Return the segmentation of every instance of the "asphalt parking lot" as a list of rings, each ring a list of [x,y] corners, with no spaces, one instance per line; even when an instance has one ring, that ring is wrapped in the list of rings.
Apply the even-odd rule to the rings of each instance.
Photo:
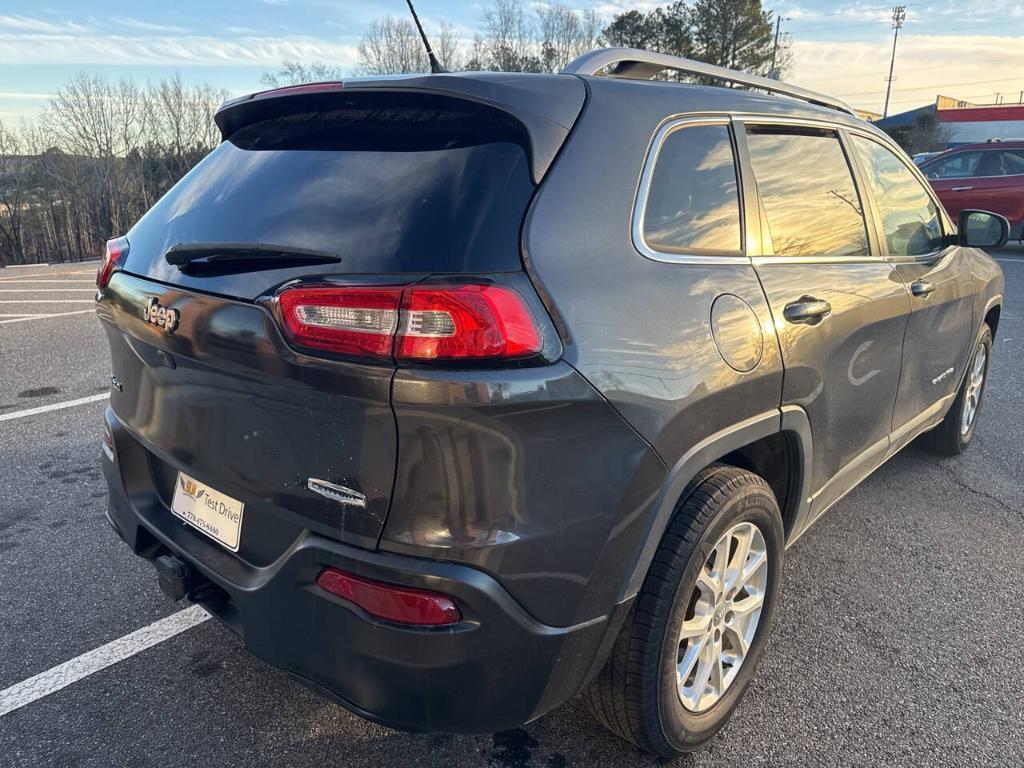
[[[911,445],[842,501],[787,554],[781,608],[755,683],[727,728],[701,753],[676,761],[678,765],[1024,766],[1024,458],[1024,247],[1015,245],[998,252],[1006,278],[1006,296],[981,423],[972,450],[958,459],[938,460]],[[100,469],[100,419],[109,385],[108,347],[91,307],[94,264],[0,269],[0,700],[19,683],[183,610],[162,596],[150,567],[132,556],[104,521],[105,488]],[[0,766],[53,766],[497,766],[501,768],[654,765],[653,761],[602,731],[578,700],[528,726],[492,736],[409,735],[373,725],[318,697],[246,654],[239,640],[215,621],[205,621],[0,716]]]

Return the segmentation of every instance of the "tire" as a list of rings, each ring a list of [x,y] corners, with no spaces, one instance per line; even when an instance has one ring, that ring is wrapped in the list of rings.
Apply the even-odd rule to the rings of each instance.
[[[987,324],[983,324],[980,336],[972,351],[967,370],[956,397],[942,421],[934,428],[922,436],[921,443],[926,450],[939,455],[954,456],[961,454],[970,444],[975,432],[987,382],[992,353],[992,334]],[[969,425],[964,429],[965,410],[971,403],[975,369],[979,355],[983,349],[985,357],[982,365],[980,386],[975,389],[973,396],[974,412]]]
[[[784,547],[783,523],[774,494],[764,479],[750,472],[726,465],[713,465],[700,472],[689,485],[659,545],[649,571],[606,664],[585,695],[594,717],[613,733],[647,751],[663,757],[672,757],[698,748],[722,728],[741,699],[752,677],[770,631],[780,582]],[[745,656],[720,697],[704,709],[683,704],[684,690],[677,685],[677,663],[685,663],[698,640],[680,640],[684,619],[689,627],[698,622],[697,611],[705,603],[706,586],[717,566],[710,572],[705,567],[719,543],[728,534],[730,557],[739,562],[738,543],[731,533],[741,530],[750,532],[756,541],[755,527],[762,537],[767,563],[752,573],[751,580],[758,579],[763,600],[756,626],[746,625],[753,635]],[[734,632],[720,622],[734,613],[714,610],[714,616],[706,619],[711,627],[722,627],[720,648],[735,647]],[[703,662],[699,661],[685,681],[693,679],[692,690],[710,690],[696,680]],[[741,590],[735,604],[739,616],[740,605],[753,594]],[[748,564],[755,563],[755,546],[751,544]]]

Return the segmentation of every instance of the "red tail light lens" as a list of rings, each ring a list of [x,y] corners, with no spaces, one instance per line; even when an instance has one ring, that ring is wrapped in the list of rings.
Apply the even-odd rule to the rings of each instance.
[[[396,623],[421,626],[440,626],[453,624],[461,621],[461,613],[450,597],[441,593],[387,584],[355,576],[334,568],[327,568],[317,577],[317,586],[358,606],[374,617]]]
[[[105,252],[103,262],[100,266],[97,273],[96,283],[98,288],[105,288],[108,283],[120,260],[128,255],[129,243],[125,237],[121,237],[114,239],[108,240],[105,247]]]
[[[512,289],[500,285],[411,286],[403,293],[402,314],[396,348],[396,358],[418,360],[512,358],[534,355],[542,349],[541,334],[523,298]]]
[[[278,297],[287,336],[294,343],[347,355],[408,360],[488,360],[521,358],[536,354],[543,349],[542,334],[525,300],[512,288],[491,284],[463,284],[443,285],[424,284],[405,287],[298,287],[286,290]]]
[[[402,289],[398,287],[362,287],[328,288],[292,288],[280,294],[279,300],[287,335],[294,343],[351,355],[377,357],[389,357],[398,320],[398,312]]]

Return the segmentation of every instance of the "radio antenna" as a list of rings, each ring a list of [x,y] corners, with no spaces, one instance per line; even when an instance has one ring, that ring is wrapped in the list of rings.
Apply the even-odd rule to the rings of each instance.
[[[408,6],[418,31],[426,50],[430,66],[430,70],[432,74],[436,74],[445,73],[446,71],[437,58],[433,51],[415,10],[413,5],[412,0],[406,0]]]

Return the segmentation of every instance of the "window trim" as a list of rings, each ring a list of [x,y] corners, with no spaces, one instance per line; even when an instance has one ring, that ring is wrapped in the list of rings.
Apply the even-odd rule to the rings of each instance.
[[[747,247],[747,224],[742,166],[740,155],[730,117],[726,115],[670,117],[661,124],[653,135],[646,154],[635,197],[631,222],[631,234],[634,247],[643,256],[654,261],[677,264],[722,265],[749,265],[751,261]],[[691,127],[708,125],[724,126],[729,136],[735,170],[740,236],[740,248],[734,251],[718,251],[693,248],[682,252],[662,251],[654,248],[646,242],[643,230],[648,198],[655,168],[662,148],[668,137],[678,131]]]

